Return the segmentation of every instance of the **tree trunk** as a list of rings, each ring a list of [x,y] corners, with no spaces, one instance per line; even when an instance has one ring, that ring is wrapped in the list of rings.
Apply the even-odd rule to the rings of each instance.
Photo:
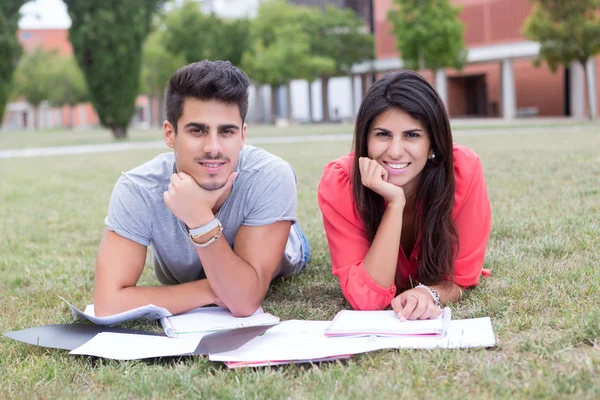
[[[291,82],[288,82],[286,86],[286,117],[289,123],[291,123],[293,114],[292,113],[292,105],[291,86]]]
[[[127,130],[126,126],[118,125],[114,125],[110,127],[113,133],[113,137],[118,140],[122,140],[126,138],[127,136]]]
[[[581,61],[582,68],[583,66],[584,80],[584,91],[586,99],[585,98],[588,110],[588,118],[590,121],[593,120],[593,112],[592,108],[593,106],[591,98],[591,96],[587,71],[587,60],[582,62]]]
[[[270,119],[269,123],[273,124],[276,122],[277,104],[277,85],[271,85],[271,102]]]
[[[323,118],[323,122],[330,122],[329,106],[328,95],[328,87],[329,77],[323,77],[321,78],[322,88],[322,98]]]
[[[151,128],[155,126],[154,120],[153,103],[154,97],[150,95],[148,95],[149,109],[149,127]]]
[[[256,104],[256,111],[255,115],[256,119],[256,123],[264,123],[263,103],[262,90],[261,91],[262,86],[259,82],[255,82]]]
[[[38,106],[33,106],[33,122],[34,130],[38,130]]]
[[[312,82],[308,80],[308,118],[310,123],[314,122],[313,113],[313,105],[312,86]]]
[[[69,117],[68,126],[71,131],[74,127],[74,113],[73,108],[74,110],[74,105],[69,105]]]
[[[164,98],[162,95],[158,95],[158,115],[159,119],[158,124],[161,129],[166,118],[165,114],[164,103]]]

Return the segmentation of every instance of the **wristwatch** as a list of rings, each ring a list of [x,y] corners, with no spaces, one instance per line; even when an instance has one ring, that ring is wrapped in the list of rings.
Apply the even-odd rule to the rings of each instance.
[[[206,224],[200,227],[192,229],[188,229],[188,235],[192,243],[197,247],[205,247],[209,245],[215,241],[220,237],[223,230],[223,227],[220,221],[215,217],[213,220]],[[204,235],[205,235],[217,227],[219,228],[217,234],[207,241],[203,243],[198,243],[193,240]]]

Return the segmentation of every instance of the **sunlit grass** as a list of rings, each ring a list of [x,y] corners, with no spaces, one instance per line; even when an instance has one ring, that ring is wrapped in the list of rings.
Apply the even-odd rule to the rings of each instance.
[[[493,226],[485,264],[493,274],[467,293],[464,301],[452,307],[454,318],[491,317],[499,345],[491,350],[381,351],[354,357],[347,362],[321,365],[232,370],[197,356],[129,363],[67,355],[65,351],[42,349],[0,337],[0,398],[59,397],[82,398],[188,398],[400,398],[462,399],[469,398],[600,398],[600,206],[600,132],[553,132],[544,134],[456,137],[459,143],[468,145],[481,156],[492,204]],[[71,322],[70,312],[56,295],[64,296],[80,307],[91,302],[95,256],[111,191],[120,172],[141,164],[158,153],[155,149],[108,154],[1,160],[0,201],[0,328],[2,332],[40,325]],[[308,270],[296,277],[273,284],[263,307],[283,319],[329,319],[347,305],[330,270],[330,262],[315,192],[324,164],[350,150],[346,142],[265,145],[266,149],[290,161],[297,171],[299,194],[298,216],[312,246],[313,258]],[[141,278],[144,284],[156,284],[150,264]],[[161,330],[157,323],[140,323],[136,328]]]

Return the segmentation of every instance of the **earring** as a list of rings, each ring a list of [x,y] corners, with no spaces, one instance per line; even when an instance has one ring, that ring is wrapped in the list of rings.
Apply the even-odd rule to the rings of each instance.
[[[435,158],[435,154],[433,151],[429,157],[430,161],[431,160]]]

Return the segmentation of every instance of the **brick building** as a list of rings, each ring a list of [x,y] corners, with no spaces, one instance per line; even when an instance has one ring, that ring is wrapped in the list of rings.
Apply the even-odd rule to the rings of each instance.
[[[465,25],[465,39],[468,50],[468,65],[461,71],[450,70],[442,71],[434,78],[429,71],[423,71],[423,75],[432,82],[436,80],[436,87],[447,102],[450,115],[454,117],[479,117],[562,116],[585,117],[587,110],[583,69],[578,63],[566,68],[560,68],[555,75],[544,65],[537,69],[532,62],[539,50],[539,43],[528,41],[522,34],[523,25],[532,8],[529,0],[453,0],[463,7],[460,17]],[[399,68],[402,64],[396,49],[387,15],[393,4],[393,0],[373,0],[373,20],[376,45],[376,59],[370,67],[379,73]],[[600,56],[590,61],[588,67],[594,114],[599,112],[596,92],[600,91],[600,68],[598,64]]]

